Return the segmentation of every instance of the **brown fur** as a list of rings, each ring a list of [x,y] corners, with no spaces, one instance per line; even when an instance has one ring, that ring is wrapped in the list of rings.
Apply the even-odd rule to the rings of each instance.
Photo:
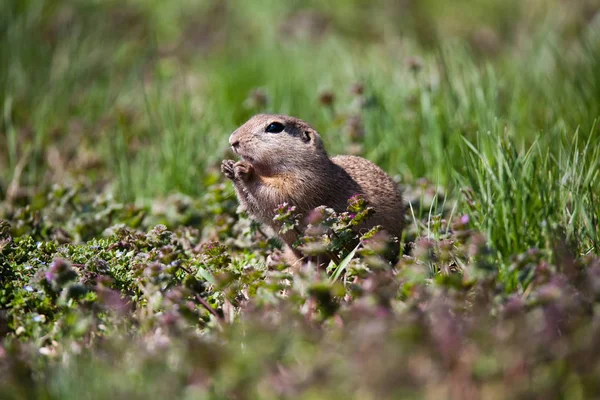
[[[223,160],[222,172],[233,181],[238,198],[253,218],[271,227],[278,233],[280,227],[273,221],[276,207],[285,202],[297,207],[297,211],[303,215],[322,204],[340,212],[346,209],[350,197],[356,194],[364,194],[369,206],[374,207],[375,213],[361,229],[367,230],[376,225],[381,225],[393,236],[400,237],[403,228],[404,208],[401,194],[395,182],[375,164],[363,158],[355,156],[338,156],[329,158],[318,133],[304,121],[290,116],[280,115],[258,114],[232,133],[229,141],[235,153],[241,157],[242,161]],[[268,133],[265,128],[274,121],[286,126],[282,133]],[[290,246],[298,238],[294,232],[281,235],[284,242]]]

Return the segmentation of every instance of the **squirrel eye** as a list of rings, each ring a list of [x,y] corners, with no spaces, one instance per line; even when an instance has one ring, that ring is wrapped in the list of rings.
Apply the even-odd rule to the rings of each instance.
[[[268,125],[265,131],[269,133],[279,133],[283,131],[285,127],[281,123],[275,122]]]

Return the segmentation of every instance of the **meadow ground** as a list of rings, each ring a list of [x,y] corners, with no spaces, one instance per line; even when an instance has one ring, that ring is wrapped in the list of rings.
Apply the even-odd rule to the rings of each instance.
[[[160,398],[337,398],[341,399],[418,398],[594,398],[600,396],[600,229],[600,1],[512,0],[291,1],[7,0],[0,2],[0,384],[1,399]],[[409,206],[406,232],[399,242],[403,255],[395,266],[382,261],[379,236],[365,237],[356,249],[345,246],[351,214],[327,215],[321,237],[308,239],[343,260],[323,271],[306,268],[293,272],[282,262],[279,243],[238,209],[232,187],[218,172],[221,159],[230,158],[227,137],[236,127],[258,111],[291,114],[310,122],[321,133],[330,154],[359,154],[377,163],[402,183]],[[351,204],[350,213],[360,215],[365,205]],[[293,225],[295,215],[280,215]]]

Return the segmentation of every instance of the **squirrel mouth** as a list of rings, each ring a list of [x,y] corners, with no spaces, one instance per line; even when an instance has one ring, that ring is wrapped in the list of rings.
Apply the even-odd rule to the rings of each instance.
[[[239,147],[231,146],[233,153],[239,156],[241,160],[246,161],[252,164],[255,162],[254,158],[246,155],[241,151]]]
[[[242,154],[238,152],[237,153],[240,157],[241,160],[246,161],[252,164],[254,161],[254,159],[253,158]]]

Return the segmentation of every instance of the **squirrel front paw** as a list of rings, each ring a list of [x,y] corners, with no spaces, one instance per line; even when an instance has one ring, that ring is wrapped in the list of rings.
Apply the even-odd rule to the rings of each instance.
[[[234,169],[235,161],[231,160],[223,160],[221,166],[221,170],[226,177],[231,180],[235,179],[235,174]]]
[[[221,170],[227,178],[231,180],[235,180],[248,181],[252,175],[253,171],[253,168],[251,164],[245,161],[236,162],[232,160],[223,160],[221,166]]]
[[[235,178],[244,181],[248,181],[252,175],[253,171],[253,168],[251,164],[245,161],[240,161],[234,164],[234,168]]]

